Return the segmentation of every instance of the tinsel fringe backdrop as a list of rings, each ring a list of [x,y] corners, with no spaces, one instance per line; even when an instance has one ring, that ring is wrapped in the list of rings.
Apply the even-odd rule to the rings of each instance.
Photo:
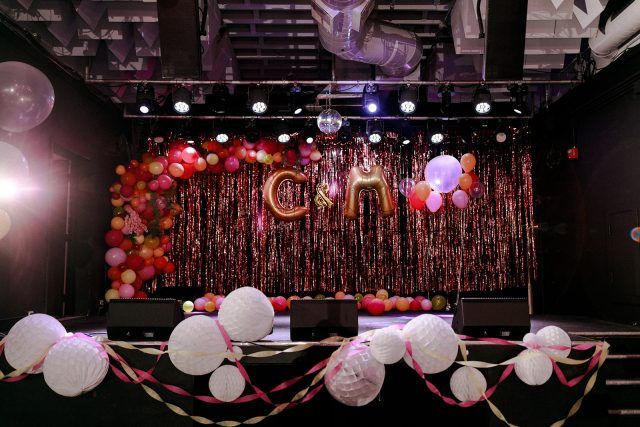
[[[235,174],[197,174],[178,188],[177,199],[185,211],[177,218],[172,237],[176,274],[165,276],[159,286],[198,286],[215,293],[227,293],[238,287],[251,285],[271,295],[304,292],[366,291],[382,288],[401,294],[424,293],[438,291],[484,291],[527,286],[536,274],[532,198],[531,155],[522,132],[515,132],[512,143],[496,144],[476,140],[471,144],[450,144],[446,146],[430,146],[421,140],[409,147],[402,147],[392,138],[374,148],[368,147],[360,137],[347,144],[327,141],[321,144],[322,160],[301,169],[310,179],[306,185],[283,184],[279,194],[284,206],[303,205],[310,208],[310,214],[305,220],[289,223],[276,221],[263,206],[262,188],[271,168],[261,164],[244,164]],[[476,173],[485,186],[486,192],[481,199],[471,200],[467,209],[461,210],[452,205],[451,194],[443,195],[445,205],[436,213],[413,210],[405,197],[398,193],[398,183],[404,178],[424,179],[424,169],[429,159],[440,154],[450,154],[458,158],[466,152],[473,152],[477,159]],[[361,197],[361,217],[353,222],[343,217],[344,194],[348,172],[352,166],[368,165],[383,165],[397,205],[396,215],[385,219],[378,214],[376,193],[365,192]],[[334,204],[332,208],[318,209],[313,202],[317,184],[328,183]]]

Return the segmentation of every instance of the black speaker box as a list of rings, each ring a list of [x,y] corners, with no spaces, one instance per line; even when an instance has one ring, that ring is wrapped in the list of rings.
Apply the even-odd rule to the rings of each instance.
[[[317,341],[332,336],[352,337],[358,334],[358,325],[357,302],[353,300],[291,300],[290,327],[290,336],[292,341]]]
[[[109,339],[116,340],[167,340],[175,326],[184,318],[178,301],[174,299],[112,299],[109,303],[109,309],[107,317],[107,334]]]
[[[530,332],[530,322],[527,299],[523,298],[461,298],[457,306],[452,323],[452,327],[456,333],[475,337],[491,337],[521,340],[526,333]]]
[[[520,80],[523,76],[524,54],[527,8],[528,0],[487,0],[487,11],[485,35],[484,80]]]
[[[157,0],[160,45],[161,49],[161,69],[163,78],[191,78],[198,79],[201,74],[201,46],[199,28],[199,12],[197,0]]]

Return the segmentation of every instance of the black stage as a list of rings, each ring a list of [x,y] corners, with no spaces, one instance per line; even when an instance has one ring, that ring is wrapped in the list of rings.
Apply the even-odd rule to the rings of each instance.
[[[67,398],[56,395],[45,384],[42,375],[34,375],[18,383],[0,383],[1,426],[45,425],[74,426],[176,426],[199,425],[187,417],[176,415],[162,404],[150,398],[139,385],[121,382],[111,371],[102,384],[92,392],[76,398]],[[264,420],[259,426],[298,426],[302,423],[313,425],[382,425],[405,426],[428,424],[490,426],[506,425],[494,416],[485,401],[468,408],[451,407],[431,393],[420,378],[403,361],[386,367],[386,377],[380,396],[365,407],[353,408],[338,403],[324,389],[309,402]],[[564,418],[573,404],[582,396],[589,375],[572,389],[562,385],[554,375],[545,385],[534,387],[526,386],[513,374],[499,386],[491,400],[511,423],[522,426],[544,426]],[[242,361],[254,383],[264,390],[268,390],[282,381],[304,373],[312,366],[329,356],[336,347],[318,344],[301,353],[283,353],[267,359],[246,358]],[[532,331],[553,323],[571,334],[574,341],[588,341],[605,337],[615,337],[625,343],[640,337],[640,328],[580,317],[533,316]],[[274,408],[261,401],[238,404],[206,404],[192,398],[177,395],[148,383],[165,400],[179,406],[188,413],[203,416],[215,421],[242,420],[268,413]],[[637,425],[638,418],[624,418],[611,415],[611,395],[607,383],[608,360],[599,374],[593,390],[584,400],[580,411],[565,424],[593,426]],[[180,386],[194,394],[208,395],[208,375],[193,377],[177,371],[166,356],[161,358],[154,374],[162,383]],[[503,346],[482,342],[467,341],[469,359],[498,363],[515,356],[523,349],[518,346]],[[292,344],[289,340],[289,315],[277,315],[273,333],[263,342],[241,344],[244,354],[267,349],[281,349]],[[359,317],[360,332],[408,321],[422,312]],[[69,331],[82,332],[95,336],[105,335],[105,318],[74,318],[63,321]],[[117,348],[117,352],[135,368],[150,369],[156,358],[137,351]],[[446,395],[451,396],[448,384],[453,368],[441,373],[426,377]],[[310,377],[287,390],[273,394],[274,400],[280,403],[289,401],[295,393],[310,384]],[[483,372],[490,387],[498,381],[503,368],[490,368]],[[562,370],[569,379],[583,372],[585,367],[564,366]],[[589,358],[593,352],[573,350],[571,357],[577,359]],[[157,342],[137,342],[137,346],[159,347]],[[2,357],[0,365],[5,373],[10,371]],[[616,344],[612,344],[612,355],[616,355]],[[444,314],[443,318],[450,320],[452,316]]]

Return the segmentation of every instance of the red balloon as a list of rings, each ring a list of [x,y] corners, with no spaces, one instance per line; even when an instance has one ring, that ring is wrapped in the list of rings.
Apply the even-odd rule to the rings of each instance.
[[[224,159],[228,157],[229,155],[229,153],[227,149],[225,148],[221,148],[223,149],[219,150],[218,155],[220,159]]]
[[[209,171],[215,174],[220,174],[224,169],[224,164],[221,162],[218,163],[214,165],[210,165],[207,167]]]
[[[132,186],[128,185],[123,185],[120,191],[121,196],[127,198],[131,197],[134,193],[134,189]]]
[[[137,271],[143,268],[144,266],[144,259],[140,256],[136,254],[132,254],[127,257],[126,266],[131,269]]]
[[[220,144],[216,141],[209,141],[207,148],[209,152],[216,153],[218,153],[221,149],[222,148]]]
[[[185,163],[186,164],[183,164],[184,170],[183,174],[180,177],[181,179],[186,180],[190,178],[194,174],[195,170],[195,168],[194,164],[189,164]]]
[[[197,151],[192,147],[186,147],[182,152],[182,159],[184,163],[193,164],[198,157],[199,156]]]
[[[246,154],[245,159],[248,163],[253,163],[256,161],[257,155],[256,151],[252,149],[248,149]]]
[[[120,180],[123,185],[127,186],[134,186],[137,180],[136,176],[133,172],[129,171],[128,171],[124,173],[126,174],[121,175]]]
[[[182,159],[182,151],[178,149],[170,149],[169,153],[168,154],[168,160],[169,164],[174,163],[180,163]]]
[[[123,242],[124,238],[124,237],[123,233],[119,230],[109,230],[105,235],[105,240],[106,244],[110,247],[117,247]]]
[[[125,238],[119,246],[120,248],[121,249],[126,252],[131,250],[133,247],[133,242],[129,239]]]
[[[422,309],[421,302],[415,299],[412,301],[411,302],[409,308],[412,311],[418,311]]]
[[[298,155],[296,151],[291,149],[286,151],[285,156],[286,163],[290,165],[294,165],[297,161],[298,159]]]
[[[149,206],[147,206],[147,208],[143,211],[142,216],[144,219],[151,220],[154,218],[154,214],[153,207]]]
[[[425,208],[426,204],[425,205],[425,201],[421,200],[420,199],[414,191],[412,191],[410,195],[409,200],[411,207],[417,210],[421,210]]]
[[[280,296],[276,297],[271,300],[274,310],[278,312],[282,312],[286,310],[287,308],[287,300],[283,296]]]
[[[163,272],[167,274],[171,274],[175,272],[175,266],[172,262],[168,262],[165,267],[164,266]]]
[[[147,299],[148,298],[147,294],[144,291],[138,290],[134,293],[133,298]]]
[[[136,277],[135,281],[131,284],[134,288],[135,290],[139,290],[142,289],[143,281],[140,277],[136,276]]]
[[[383,301],[379,299],[375,298],[369,298],[369,302],[366,306],[367,311],[372,315],[378,316],[385,312],[385,306]]]
[[[122,272],[119,267],[110,267],[108,270],[107,274],[109,278],[111,281],[115,281],[119,280]]]
[[[162,256],[160,257],[155,258],[154,263],[155,268],[162,271],[167,264],[168,263],[166,259]]]
[[[225,160],[224,166],[226,171],[232,173],[238,170],[239,166],[239,161],[236,157],[232,156],[228,156]]]
[[[472,179],[472,182],[476,182],[479,181],[479,177],[472,171],[467,173],[469,174],[467,175],[470,175]]]

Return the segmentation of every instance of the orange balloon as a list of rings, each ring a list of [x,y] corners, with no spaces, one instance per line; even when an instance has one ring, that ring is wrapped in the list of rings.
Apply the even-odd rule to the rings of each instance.
[[[460,187],[463,190],[468,190],[470,187],[473,181],[473,180],[470,174],[465,173],[460,175],[459,179],[458,179]]]
[[[287,208],[282,205],[278,197],[278,190],[281,183],[288,180],[298,184],[306,183],[308,179],[305,175],[292,168],[283,168],[274,171],[270,174],[265,183],[263,189],[263,198],[266,207],[277,220],[284,221],[295,221],[303,219],[309,213],[309,209],[303,206],[295,206]]]
[[[215,301],[217,298],[215,294],[211,293],[206,293],[204,296],[204,298],[208,299],[210,301],[216,302]]]
[[[410,302],[408,299],[401,297],[402,298],[398,298],[396,302],[396,306],[397,310],[403,312],[408,310],[410,306]]]
[[[111,223],[111,228],[115,230],[120,230],[124,227],[125,223],[124,219],[120,217],[116,216],[117,217],[112,218]]]
[[[415,184],[413,191],[418,199],[423,202],[426,201],[431,191],[431,189],[429,185],[426,181],[420,181]]]
[[[145,245],[140,248],[139,253],[140,256],[145,259],[153,258],[153,249]]]
[[[165,230],[166,230],[172,227],[173,226],[173,222],[171,218],[169,217],[162,217],[160,221],[160,227]]]
[[[393,301],[388,299],[385,299],[384,301],[385,311],[389,311],[393,309],[394,305]]]
[[[476,160],[474,155],[470,153],[465,153],[461,158],[460,163],[464,171],[467,173],[473,170],[476,164]]]
[[[386,180],[383,167],[379,165],[374,165],[368,173],[360,167],[355,166],[351,168],[348,178],[345,195],[345,201],[344,216],[348,219],[356,220],[359,216],[359,198],[361,191],[375,191],[377,194],[379,207],[383,217],[391,216],[395,211],[395,205],[392,199],[390,188]]]
[[[111,199],[111,202],[112,206],[116,207],[120,207],[123,206],[124,202],[122,199]]]
[[[335,297],[337,299],[344,299],[345,295],[345,292],[341,291],[337,291],[339,292],[336,292]]]
[[[153,254],[154,257],[159,258],[157,257],[162,257],[164,254],[164,250],[162,248],[158,247],[159,248],[154,249]]]
[[[211,312],[215,311],[216,307],[215,302],[211,301],[207,301],[204,305],[205,311],[210,312]]]
[[[206,162],[205,158],[199,157],[195,162],[195,170],[199,172],[200,172],[204,171],[207,167],[207,160]]]
[[[376,292],[376,298],[383,300],[389,299],[388,298],[389,296],[388,291],[384,290],[386,289],[381,289]]]
[[[291,301],[294,300],[299,300],[300,298],[300,297],[296,295],[291,295],[287,300],[287,306],[290,311],[291,307]]]
[[[149,248],[153,249],[157,248],[160,244],[160,242],[159,238],[155,237],[153,237],[149,235],[145,237],[145,246],[149,247]]]

